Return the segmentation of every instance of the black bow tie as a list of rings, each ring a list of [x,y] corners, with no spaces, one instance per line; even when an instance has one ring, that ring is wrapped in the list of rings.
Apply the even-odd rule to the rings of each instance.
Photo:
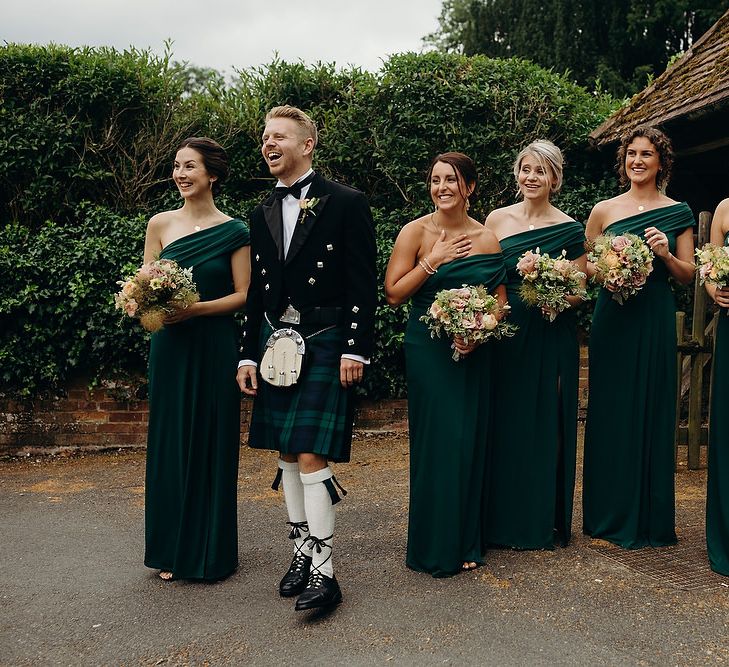
[[[291,195],[296,199],[301,199],[301,190],[313,181],[315,174],[312,173],[304,179],[295,183],[289,187],[281,186],[277,186],[274,191],[275,197],[280,200],[284,199],[287,195]]]

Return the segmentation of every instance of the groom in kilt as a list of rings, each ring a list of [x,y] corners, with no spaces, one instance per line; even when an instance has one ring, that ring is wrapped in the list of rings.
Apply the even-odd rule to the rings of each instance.
[[[352,429],[352,387],[360,382],[372,351],[376,300],[375,235],[369,205],[361,192],[326,179],[312,170],[312,156],[317,143],[317,128],[309,116],[293,106],[279,106],[268,111],[261,150],[271,174],[279,180],[273,193],[254,210],[251,219],[251,279],[237,380],[244,394],[255,396],[249,436],[250,447],[279,451],[278,471],[272,488],[283,486],[294,556],[278,587],[282,597],[298,596],[295,610],[329,607],[341,602],[342,594],[333,569],[334,506],[340,499],[329,461],[349,461]]]

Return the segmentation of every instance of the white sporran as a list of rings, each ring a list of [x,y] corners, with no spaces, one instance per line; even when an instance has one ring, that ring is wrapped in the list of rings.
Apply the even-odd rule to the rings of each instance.
[[[305,351],[305,340],[295,329],[287,328],[274,330],[266,343],[266,347],[261,364],[261,375],[263,380],[274,386],[281,387],[288,387],[297,383],[300,377]]]

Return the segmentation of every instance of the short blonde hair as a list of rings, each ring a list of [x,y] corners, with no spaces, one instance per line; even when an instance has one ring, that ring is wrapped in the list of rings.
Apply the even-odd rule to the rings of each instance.
[[[309,115],[298,108],[290,105],[274,106],[266,115],[265,120],[266,124],[270,120],[276,118],[288,118],[293,120],[303,132],[304,136],[312,138],[314,142],[314,147],[316,147],[318,140],[318,134],[316,125]]]
[[[549,140],[540,139],[531,143],[522,149],[517,156],[513,166],[513,173],[518,183],[518,177],[523,159],[528,155],[533,155],[545,171],[553,176],[550,191],[554,194],[558,193],[562,186],[563,180],[563,158],[562,153],[558,147]]]

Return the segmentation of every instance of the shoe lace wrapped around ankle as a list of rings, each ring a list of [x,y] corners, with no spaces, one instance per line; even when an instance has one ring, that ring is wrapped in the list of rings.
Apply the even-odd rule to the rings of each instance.
[[[326,548],[330,549],[330,554],[326,559],[331,558],[331,550],[332,548],[330,544],[327,544],[327,540],[331,540],[333,537],[333,535],[321,539],[311,535],[306,539],[309,547],[313,550],[316,549],[317,553],[322,553],[322,549],[326,547]]]
[[[306,541],[311,549],[321,555],[323,548],[329,548],[329,554],[322,562],[317,565],[312,564],[307,584],[307,588],[315,588],[322,585],[324,575],[320,569],[325,563],[331,559],[332,555],[332,546],[326,541],[333,539],[333,535],[320,539],[310,534]]]
[[[309,532],[308,521],[297,522],[293,522],[289,521],[286,524],[291,526],[291,530],[289,534],[289,539],[297,539],[302,537],[301,533],[302,531],[307,533]]]

